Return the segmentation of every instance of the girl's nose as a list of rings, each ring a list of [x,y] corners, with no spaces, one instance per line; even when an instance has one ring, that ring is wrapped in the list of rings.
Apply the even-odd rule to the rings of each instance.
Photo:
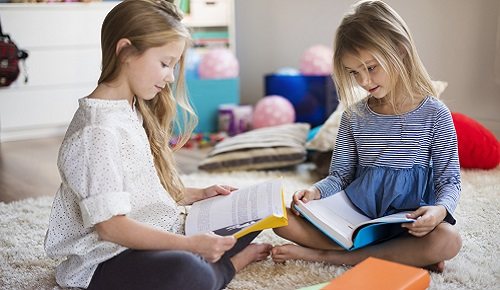
[[[169,70],[169,72],[165,75],[164,80],[165,82],[170,83],[174,82],[175,78],[173,70]]]
[[[359,74],[358,72],[358,77],[357,81],[360,86],[365,86],[369,84],[370,83],[370,79],[369,75],[364,72],[360,72]]]

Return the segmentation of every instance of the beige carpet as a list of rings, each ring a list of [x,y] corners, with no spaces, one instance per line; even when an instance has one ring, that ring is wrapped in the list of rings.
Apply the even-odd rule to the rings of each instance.
[[[442,274],[431,274],[432,280],[430,289],[499,289],[500,281],[500,253],[499,244],[500,232],[497,219],[500,215],[500,168],[489,171],[463,171],[463,187],[462,196],[456,215],[458,222],[457,226],[463,235],[463,247],[461,253],[454,259],[446,263],[446,271]],[[0,203],[0,289],[58,289],[55,283],[53,270],[56,263],[45,256],[43,249],[43,240],[52,201],[50,197],[34,198],[8,204]],[[344,272],[348,268],[300,261],[294,261],[278,265],[268,260],[251,265],[238,274],[227,289],[293,289],[326,281]],[[310,185],[315,180],[305,171],[299,172],[246,172],[227,174],[209,174],[201,173],[184,176],[185,184],[193,186],[202,186],[218,183],[232,184],[240,187],[281,175],[285,177],[288,196],[295,190]],[[276,244],[285,243],[270,231],[265,231],[256,239]]]

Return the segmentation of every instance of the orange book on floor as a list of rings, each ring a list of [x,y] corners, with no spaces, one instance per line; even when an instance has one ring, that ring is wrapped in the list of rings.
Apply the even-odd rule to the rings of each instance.
[[[418,290],[427,289],[430,284],[430,276],[427,270],[415,267],[371,257],[369,257],[330,282],[322,289],[327,290],[352,289],[387,290]]]

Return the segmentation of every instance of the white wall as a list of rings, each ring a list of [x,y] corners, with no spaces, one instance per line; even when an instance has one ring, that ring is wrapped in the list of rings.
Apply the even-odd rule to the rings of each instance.
[[[495,72],[495,62],[500,62],[500,0],[421,0],[417,1],[395,0],[385,0],[405,19],[413,34],[420,55],[433,79],[446,81],[450,84],[441,97],[451,110],[466,114],[482,123],[500,137],[500,72]],[[242,103],[253,104],[264,95],[263,76],[285,66],[298,67],[300,56],[307,47],[319,43],[331,46],[334,33],[343,15],[355,1],[351,0],[254,0],[250,1],[235,0],[236,53],[240,63]]]
[[[62,133],[77,106],[76,99],[87,95],[95,85],[99,70],[99,28],[105,14],[116,2],[105,2],[88,4],[0,4],[0,12],[4,31],[10,34],[21,47],[29,50],[31,54],[27,61],[30,72],[29,84],[17,83],[8,88],[0,88],[0,141]],[[500,137],[500,29],[500,0],[421,0],[417,1],[397,0],[385,0],[405,18],[413,33],[420,55],[433,79],[446,81],[450,84],[442,97],[452,111],[465,113],[479,121]],[[307,47],[319,43],[331,45],[335,30],[343,15],[355,1],[347,0],[234,0],[235,14],[236,53],[240,63],[241,101],[245,104],[254,104],[264,95],[263,76],[285,66],[298,67],[300,56]],[[29,6],[31,11],[26,13],[24,6]]]
[[[23,82],[23,72],[16,82],[7,87],[0,88],[0,141],[6,141],[44,137],[55,135],[63,135],[78,105],[77,100],[89,94],[95,87],[100,71],[100,26],[106,14],[117,2],[94,2],[90,3],[14,4],[0,4],[0,16],[4,33],[10,34],[11,37],[21,49],[26,49],[29,53],[26,63],[29,79],[27,83]]]
[[[0,142],[38,138],[56,135],[63,135],[78,105],[77,100],[91,93],[95,87],[100,71],[100,60],[101,56],[100,41],[101,24],[109,10],[119,3],[118,1],[104,1],[106,2],[72,3],[0,3],[0,16],[4,32],[9,34],[20,48],[28,50],[29,56],[26,62],[29,74],[29,81],[24,83],[22,74],[10,87],[0,87]],[[191,3],[191,16],[186,19],[186,23],[191,26],[228,26],[231,33],[234,29],[230,24],[232,18],[233,4],[232,0],[222,0],[215,3],[204,3],[210,1],[198,1]],[[224,100],[238,98],[231,93]],[[194,92],[200,90],[199,86],[193,89],[193,97],[197,98]],[[234,39],[230,37],[230,44],[234,45]],[[206,111],[201,110],[200,114]]]

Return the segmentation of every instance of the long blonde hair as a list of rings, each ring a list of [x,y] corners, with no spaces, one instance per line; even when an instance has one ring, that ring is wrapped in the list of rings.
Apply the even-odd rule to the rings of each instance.
[[[197,118],[189,102],[186,92],[184,74],[184,58],[186,49],[191,42],[189,30],[181,23],[182,15],[172,3],[162,0],[125,0],[113,8],[108,14],[103,22],[101,34],[102,60],[102,70],[98,83],[109,82],[117,78],[121,69],[121,59],[125,54],[130,52],[122,49],[118,56],[115,51],[118,40],[125,38],[131,41],[134,54],[140,55],[150,48],[162,46],[171,41],[182,40],[186,41],[186,48],[181,57],[178,66],[176,81],[172,88],[169,84],[151,100],[147,101],[137,98],[136,106],[143,118],[143,126],[147,134],[158,175],[163,186],[176,201],[183,199],[184,186],[177,172],[173,156],[173,151],[178,149],[187,142],[197,122]],[[180,139],[174,148],[170,147],[169,143],[174,131],[179,132]],[[178,110],[180,114],[180,119],[177,115]]]
[[[401,92],[403,96],[410,100],[401,100],[414,102],[416,98],[428,96],[437,96],[429,75],[419,57],[410,31],[405,22],[392,8],[382,1],[361,1],[354,5],[353,12],[346,14],[337,30],[334,41],[333,76],[336,86],[339,99],[346,107],[350,107],[362,97],[355,79],[344,67],[342,60],[345,55],[350,54],[359,56],[359,50],[365,50],[372,54],[383,69],[388,73],[391,89],[387,99],[397,113],[399,108],[395,102],[395,92]]]

